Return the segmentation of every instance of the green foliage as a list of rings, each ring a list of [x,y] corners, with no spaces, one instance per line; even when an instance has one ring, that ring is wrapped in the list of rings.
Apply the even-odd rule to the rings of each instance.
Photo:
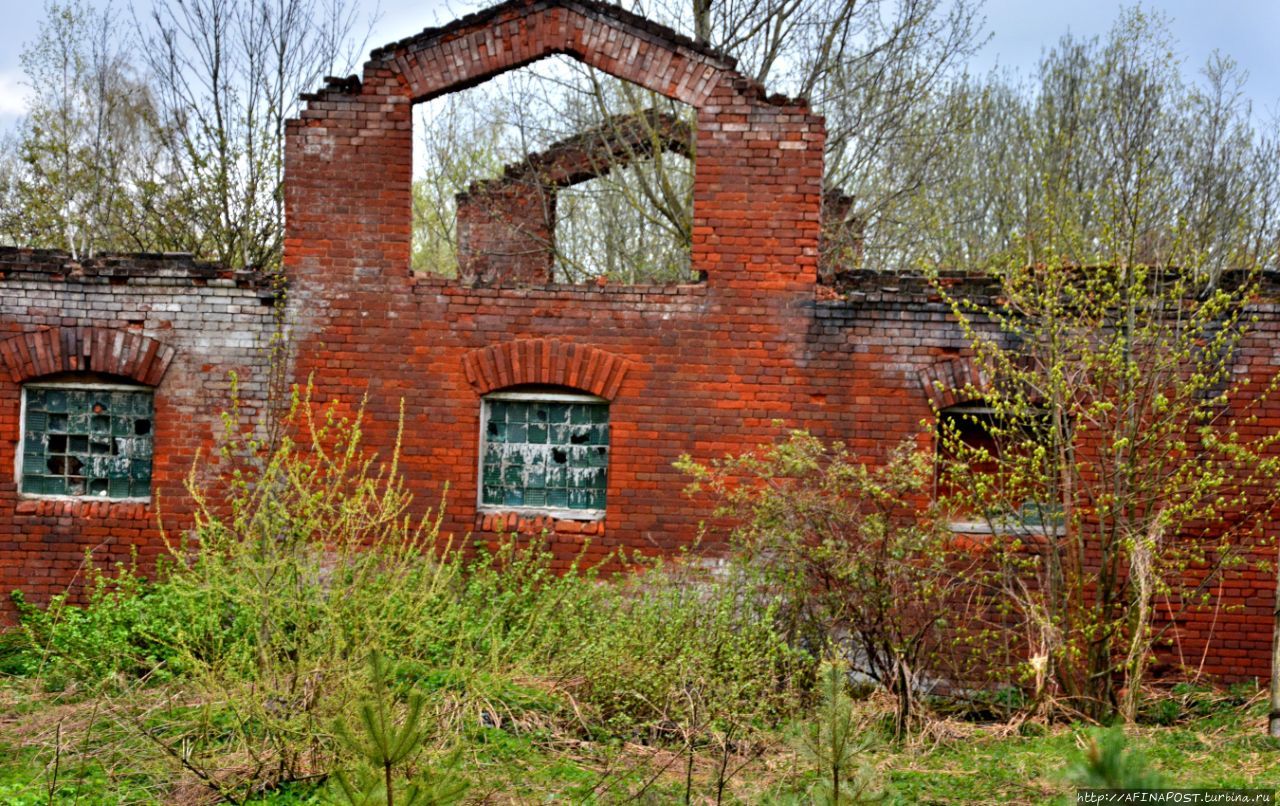
[[[730,543],[736,564],[758,570],[762,585],[757,589],[791,645],[818,655],[829,651],[845,654],[855,669],[887,687],[898,699],[897,734],[907,731],[920,674],[937,674],[947,659],[945,631],[958,625],[950,617],[970,561],[958,548],[930,501],[931,457],[907,444],[897,448],[880,468],[857,462],[842,443],[828,444],[806,432],[795,431],[776,443],[704,466],[684,457],[677,465],[695,478],[689,492],[709,491],[718,502],[717,515],[733,519]]]
[[[693,569],[659,565],[632,580],[625,580],[609,595],[596,598],[592,612],[579,612],[563,641],[560,658],[547,661],[582,681],[579,693],[590,705],[596,718],[616,734],[646,733],[656,740],[673,738],[673,728],[709,719],[729,722],[746,717],[768,721],[794,707],[795,685],[811,665],[808,657],[789,648],[775,629],[776,605],[751,603],[742,596],[759,582],[732,570],[719,579]]]
[[[345,75],[357,15],[352,5],[334,1],[321,14],[304,0],[268,6],[235,0],[158,0],[143,14],[131,17],[107,2],[99,9],[84,0],[48,3],[39,39],[23,48],[20,62],[32,91],[32,108],[19,125],[13,145],[0,151],[0,236],[18,245],[65,249],[79,258],[103,251],[188,251],[228,266],[277,267],[283,238],[283,122],[296,111],[300,93],[314,89],[325,74]]]
[[[1206,255],[1180,250],[1182,264],[1145,262],[1141,229],[1117,226],[1102,233],[1081,225],[1078,204],[1098,218],[1117,214],[1091,195],[1065,199],[1046,188],[1036,230],[1027,232],[1014,256],[991,273],[999,292],[961,298],[939,284],[973,349],[974,383],[951,390],[956,398],[981,404],[989,446],[966,442],[957,428],[938,429],[951,511],[982,515],[990,532],[1011,537],[992,542],[990,588],[1001,590],[993,622],[1016,625],[1008,637],[1016,655],[1032,659],[1023,674],[1035,682],[1037,698],[1062,696],[1096,718],[1119,712],[1132,721],[1157,630],[1154,613],[1157,599],[1190,607],[1206,603],[1212,580],[1245,564],[1268,539],[1260,527],[1276,499],[1276,433],[1258,426],[1262,407],[1274,392],[1278,377],[1261,369],[1240,373],[1236,358],[1255,338],[1252,306],[1260,275],[1246,267],[1213,284]],[[1137,185],[1116,197],[1156,193],[1156,177],[1139,176]],[[1164,231],[1174,241],[1191,233]]]
[[[185,606],[169,588],[148,585],[138,573],[135,564],[118,563],[108,572],[93,564],[91,555],[86,557],[85,607],[70,605],[68,592],[54,596],[44,610],[28,604],[19,589],[10,594],[18,611],[23,639],[12,661],[19,673],[42,676],[46,686],[56,691],[70,682],[93,689],[104,686],[115,686],[145,678],[148,683],[162,682],[181,672],[181,653],[174,647],[182,624],[197,624],[208,619],[207,611]]]
[[[145,242],[163,246],[146,211],[163,202],[159,181],[159,135],[154,95],[129,60],[119,19],[110,8],[97,9],[82,0],[48,3],[38,39],[24,47],[20,59],[32,96],[32,109],[18,127],[15,143],[6,170],[0,170],[0,236],[20,245],[64,249],[79,257],[105,249],[138,249]]]
[[[58,689],[69,683],[102,702],[113,728],[102,742],[133,742],[133,764],[203,787],[231,801],[346,768],[381,736],[412,755],[390,754],[395,766],[449,755],[447,748],[524,746],[538,735],[675,743],[689,750],[745,738],[792,712],[811,661],[788,646],[776,629],[775,606],[744,593],[760,587],[743,569],[717,574],[680,561],[657,563],[606,585],[589,571],[556,572],[543,540],[503,539],[491,550],[460,551],[438,533],[438,518],[411,519],[394,452],[381,463],[359,444],[364,415],[313,404],[305,393],[296,396],[277,443],[265,443],[230,414],[218,464],[196,467],[188,484],[196,512],[193,532],[176,540],[152,582],[126,566],[92,576],[83,608],[59,598],[46,610],[26,606],[17,667]],[[393,698],[407,697],[408,725],[427,721],[424,703],[430,701],[432,730],[389,729]],[[372,699],[363,660],[373,648],[382,659]],[[355,771],[347,779],[353,794],[367,792],[369,782]],[[420,797],[435,791],[420,782]]]
[[[1079,787],[1122,789],[1156,789],[1166,785],[1164,778],[1150,769],[1147,761],[1141,753],[1129,748],[1124,732],[1119,727],[1106,730],[1096,730],[1087,735],[1083,757],[1068,769],[1068,778]]]
[[[1201,718],[1210,717],[1229,708],[1236,708],[1246,705],[1258,692],[1254,682],[1233,685],[1225,691],[1207,684],[1181,681],[1165,692],[1151,692],[1144,701],[1138,715],[1138,723],[1170,726]]]
[[[386,661],[375,651],[369,655],[370,675],[370,696],[358,705],[358,732],[341,719],[335,722],[335,732],[342,744],[366,765],[353,776],[340,769],[335,775],[342,802],[352,806],[393,805],[398,802],[406,806],[442,806],[462,800],[468,784],[451,774],[460,759],[456,752],[445,763],[443,772],[429,773],[424,771],[410,781],[400,794],[394,782],[393,772],[422,751],[430,735],[430,727],[424,724],[425,695],[411,690],[403,715],[397,725],[390,701],[392,694],[387,677]]]
[[[427,103],[437,108],[434,114],[420,114],[421,132],[417,139],[423,150],[424,163],[412,185],[413,229],[410,264],[414,271],[452,277],[457,275],[457,196],[468,191],[473,181],[501,175],[503,165],[521,156],[504,147],[502,135],[508,116],[507,111],[485,99],[470,97],[477,93],[462,92]]]
[[[22,630],[0,630],[0,678],[11,676],[23,676],[35,673],[37,667],[38,653],[27,634]],[[10,595],[20,613],[26,604],[20,591],[14,591]]]
[[[682,800],[681,745],[637,746],[605,734],[590,736],[572,731],[573,722],[540,722],[546,711],[504,714],[501,726],[466,725],[450,739],[464,747],[458,773],[472,781],[476,801],[492,792],[520,802],[670,803]],[[181,796],[199,796],[187,785],[180,793],[170,788],[182,784],[171,768],[155,768],[151,743],[135,731],[110,737],[114,746],[84,737],[74,726],[92,712],[138,706],[156,691],[132,692],[128,699],[67,701],[11,679],[0,690],[5,718],[0,724],[0,802],[31,805],[49,803],[50,779],[56,777],[56,803],[102,804],[171,802]],[[1075,785],[1064,774],[1064,767],[1080,758],[1091,729],[1078,724],[1027,722],[1019,732],[1006,724],[948,719],[931,724],[927,740],[897,744],[878,740],[859,759],[874,768],[873,789],[885,791],[888,802],[1037,804],[1073,798]],[[1185,717],[1172,727],[1139,726],[1128,730],[1129,746],[1181,787],[1245,787],[1280,776],[1276,743],[1256,730],[1268,710],[1255,694],[1188,689],[1176,696],[1191,698]],[[810,788],[819,780],[816,768],[800,750],[794,719],[819,721],[819,708],[787,714],[787,727],[763,725],[753,733],[731,737],[730,782],[721,803],[811,803]],[[302,781],[264,790],[242,801],[248,806],[297,806],[327,802],[328,787]],[[696,741],[693,802],[714,801],[713,768],[721,763],[717,741]],[[864,733],[854,733],[860,743],[871,733],[882,735],[890,717],[884,699],[859,700],[851,691]],[[51,751],[53,725],[63,721],[61,764],[55,777]],[[402,715],[409,682],[396,677],[396,713]],[[432,746],[427,753],[436,769],[451,755]],[[368,667],[362,663],[361,696],[368,695]],[[419,686],[435,704],[439,691]],[[346,755],[340,767],[354,762]],[[528,687],[533,681],[511,681]]]
[[[555,228],[551,238],[528,248],[547,250],[554,281],[579,283],[602,277],[612,282],[643,283],[690,281],[692,161],[665,148],[660,130],[647,124],[642,116],[656,110],[691,122],[691,107],[595,71],[562,55],[520,69],[476,87],[429,101],[418,117],[425,160],[413,185],[414,228],[411,263],[414,270],[454,277],[457,269],[457,198],[470,193],[475,214],[503,215],[486,207],[487,180],[516,184],[513,189],[549,205],[546,212]],[[558,143],[591,131],[588,150],[591,178],[562,185],[546,176],[546,166],[539,158]],[[615,154],[595,143],[616,137],[614,148],[636,136],[637,125],[646,141]],[[468,248],[481,251],[486,245],[473,237]]]
[[[1249,101],[1246,72],[1230,56],[1215,52],[1201,65],[1183,65],[1168,16],[1136,3],[1120,11],[1110,31],[1098,38],[1064,34],[1026,79],[1002,73],[957,84],[949,92],[954,117],[966,122],[950,139],[946,173],[910,201],[914,209],[900,216],[903,228],[915,231],[905,239],[920,263],[958,269],[998,268],[1011,261],[1035,262],[1037,249],[1051,243],[1077,265],[1098,265],[1096,245],[1125,241],[1132,261],[1197,268],[1208,278],[1245,265],[1276,266],[1280,235],[1274,200],[1280,189],[1274,121],[1259,116]],[[1064,229],[1082,236],[1068,245],[1059,238]]]
[[[808,794],[811,803],[832,806],[879,802],[886,796],[875,784],[871,767],[866,762],[864,755],[875,742],[875,731],[858,718],[846,689],[848,673],[846,665],[827,661],[818,672],[818,691],[820,699],[813,722],[804,728],[797,742],[797,748],[803,761],[818,772],[819,778]]]

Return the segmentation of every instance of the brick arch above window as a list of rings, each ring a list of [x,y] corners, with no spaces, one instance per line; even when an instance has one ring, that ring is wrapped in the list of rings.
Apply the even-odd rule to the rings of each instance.
[[[512,386],[527,385],[554,385],[587,391],[606,400],[615,399],[630,363],[622,357],[591,346],[549,339],[525,339],[473,350],[464,355],[463,364],[467,380],[482,394]]]
[[[12,381],[19,383],[44,376],[65,372],[96,372],[127,378],[149,386],[158,386],[177,352],[175,348],[142,334],[119,329],[98,327],[57,327],[15,335],[0,341],[0,357]]]
[[[392,77],[415,103],[476,84],[549,55],[563,53],[608,74],[697,107],[705,104],[716,85],[733,80],[763,96],[763,89],[736,71],[736,60],[613,4],[584,0],[512,0],[465,17],[442,28],[427,29],[420,34],[375,50],[365,69],[365,84],[378,84],[377,78]]]
[[[939,411],[972,401],[978,393],[987,388],[987,380],[970,357],[950,357],[937,359],[934,363],[919,370],[919,381],[933,408]]]

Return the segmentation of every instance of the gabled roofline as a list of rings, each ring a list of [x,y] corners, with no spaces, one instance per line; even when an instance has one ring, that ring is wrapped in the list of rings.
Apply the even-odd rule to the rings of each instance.
[[[591,0],[508,0],[508,1],[464,16],[443,26],[427,27],[417,34],[387,44],[371,50],[370,61],[383,61],[393,57],[396,53],[410,49],[417,45],[450,38],[467,30],[490,24],[494,20],[514,11],[559,8],[574,10],[589,16],[604,16],[630,28],[635,28],[665,40],[670,46],[688,49],[711,60],[717,61],[722,69],[736,71],[738,63],[736,59],[708,45],[625,9],[619,5]]]

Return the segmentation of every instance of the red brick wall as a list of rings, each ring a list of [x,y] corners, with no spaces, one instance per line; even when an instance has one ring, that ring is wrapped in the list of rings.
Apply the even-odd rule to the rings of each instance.
[[[251,272],[231,272],[177,256],[125,256],[76,261],[60,253],[0,248],[0,625],[14,618],[9,592],[20,588],[31,602],[41,603],[83,578],[85,552],[92,549],[97,563],[127,562],[135,551],[145,567],[164,549],[157,520],[162,516],[168,529],[180,529],[191,513],[182,486],[200,449],[206,457],[221,426],[217,414],[230,406],[231,371],[237,372],[246,415],[256,416],[267,391],[265,348],[276,330],[269,279]],[[129,380],[154,389],[152,495],[149,501],[82,500],[20,496],[15,471],[23,437],[19,429],[22,383],[88,371],[101,381]]]
[[[567,0],[511,3],[374,52],[360,81],[337,81],[313,97],[288,129],[286,156],[288,311],[300,382],[314,374],[318,400],[368,398],[366,438],[385,455],[393,443],[402,400],[406,416],[401,468],[422,512],[439,503],[448,486],[446,531],[490,539],[500,530],[549,531],[560,565],[582,553],[596,562],[615,550],[671,551],[695,541],[708,504],[681,495],[687,480],[671,465],[684,452],[704,460],[774,439],[782,427],[805,427],[823,437],[844,439],[863,460],[878,461],[904,438],[931,445],[932,381],[964,373],[966,340],[928,284],[910,277],[848,276],[846,296],[833,300],[816,285],[824,129],[802,102],[766,98],[730,61],[620,10]],[[571,53],[595,67],[684,101],[698,110],[692,266],[707,282],[698,285],[475,287],[447,280],[415,278],[410,271],[411,103],[474,84],[550,53]],[[611,400],[608,510],[601,521],[529,519],[477,507],[481,399],[487,392],[532,383],[571,387]],[[157,421],[171,415],[157,439],[157,489],[175,501],[177,481],[214,427],[213,408],[229,366],[260,375],[261,365],[232,334],[246,320],[260,334],[266,326],[239,310],[242,300],[230,295],[201,323],[159,311],[192,306],[152,290],[125,305],[147,310],[144,333],[177,349],[157,395]],[[102,537],[155,550],[154,510],[65,513],[48,504],[19,505],[12,482],[0,480],[0,588],[40,578],[44,593],[62,585],[83,547]],[[1233,677],[1266,673],[1271,582],[1249,576],[1224,587],[1224,608],[1187,615],[1187,637],[1216,637],[1205,670]],[[87,294],[74,284],[52,291],[53,309],[0,308],[0,327],[19,333],[73,321],[108,328],[128,327],[129,312],[97,306],[118,288],[109,282]],[[1262,328],[1241,354],[1248,372],[1273,371],[1277,313],[1264,305]],[[0,381],[0,467],[11,466],[16,442],[16,383]],[[217,300],[185,275],[182,299]],[[1259,427],[1280,428],[1280,413],[1269,411]],[[220,336],[201,340],[202,326]]]
[[[516,523],[514,519],[476,515],[480,396],[490,389],[466,372],[469,359],[496,345],[498,356],[520,356],[533,339],[558,355],[584,346],[628,369],[612,396],[608,516],[602,524],[563,524],[562,561],[569,562],[590,532],[594,558],[615,549],[668,550],[691,541],[704,510],[679,494],[685,481],[670,465],[682,453],[717,454],[769,438],[775,417],[792,420],[821,393],[801,378],[807,351],[803,309],[813,303],[824,139],[822,124],[802,103],[766,98],[758,86],[734,72],[732,61],[620,11],[583,3],[517,2],[375,52],[361,80],[317,95],[289,130],[286,264],[292,283],[293,320],[300,338],[298,377],[315,372],[321,397],[369,393],[372,439],[388,444],[402,396],[408,417],[403,466],[423,505],[435,504],[446,481],[450,486],[447,527],[458,533]],[[412,278],[408,268],[410,105],[555,52],[568,52],[605,71],[689,103],[697,112],[692,268],[709,278],[704,286],[639,287],[469,288],[445,281]],[[554,360],[540,382],[585,389],[583,380]]]
[[[479,286],[529,284],[545,284],[551,281],[555,252],[556,189],[532,181],[479,184],[458,197],[456,218],[458,254],[458,277],[462,284]]]
[[[287,152],[289,229],[286,255],[300,345],[298,377],[314,372],[323,397],[368,394],[372,442],[389,447],[402,398],[407,421],[402,465],[423,509],[438,502],[448,484],[446,530],[489,537],[498,530],[549,531],[562,566],[581,552],[594,561],[616,550],[669,551],[694,542],[708,506],[680,494],[687,481],[671,465],[684,452],[704,460],[773,439],[782,424],[845,440],[861,458],[877,461],[904,438],[931,444],[932,380],[952,381],[967,344],[945,307],[919,279],[862,277],[845,299],[823,302],[817,279],[824,129],[803,103],[769,97],[733,69],[733,62],[618,10],[567,2],[513,2],[375,52],[360,81],[336,85],[315,97],[290,129]],[[410,104],[476,83],[556,51],[574,55],[599,69],[688,103],[697,115],[692,269],[706,284],[659,287],[514,286],[534,279],[536,272],[490,273],[496,287],[472,288],[438,279],[414,279],[408,271]],[[476,501],[481,395],[519,380],[592,389],[567,357],[583,350],[625,371],[607,393],[612,431],[607,514],[601,522],[568,522],[478,510]],[[1244,580],[1229,605],[1252,615],[1186,614],[1188,636],[1217,631],[1216,658],[1205,669],[1227,675],[1266,672],[1265,617],[1272,596],[1261,580]]]

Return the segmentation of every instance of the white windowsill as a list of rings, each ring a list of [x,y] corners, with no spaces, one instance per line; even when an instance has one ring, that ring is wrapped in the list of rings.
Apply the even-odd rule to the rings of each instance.
[[[585,510],[553,509],[538,507],[487,505],[478,507],[477,512],[484,515],[495,515],[514,514],[530,517],[549,517],[558,520],[564,520],[590,522],[598,522],[605,518],[605,510]]]
[[[80,502],[132,503],[151,503],[151,496],[143,497],[134,497],[114,498],[103,496],[83,495],[85,496],[28,493],[19,491],[19,499],[38,501],[42,500]]]
[[[963,534],[998,535],[1055,536],[1061,536],[1066,534],[1065,527],[1060,525],[1056,526],[1030,525],[1013,523],[1007,524],[991,524],[985,521],[951,521],[948,526],[952,532]]]

